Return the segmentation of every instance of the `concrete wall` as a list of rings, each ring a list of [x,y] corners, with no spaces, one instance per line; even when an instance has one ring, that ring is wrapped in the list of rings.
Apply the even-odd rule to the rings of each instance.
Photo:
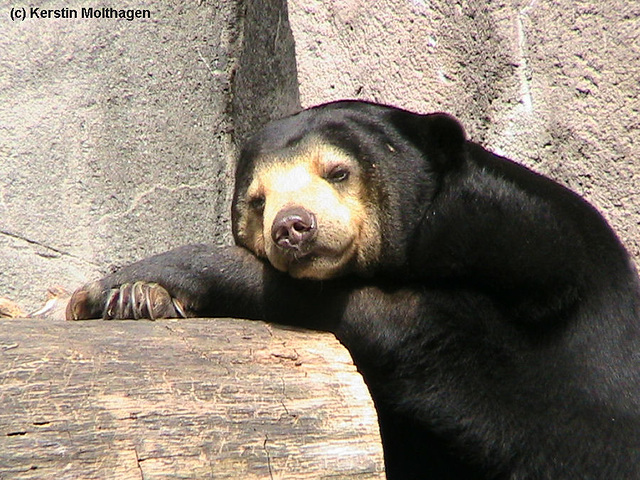
[[[268,119],[285,115],[299,108],[293,43],[284,0],[156,2],[139,0],[130,7],[150,10],[149,19],[42,18],[42,10],[33,12],[26,6],[26,20],[10,21],[12,9],[23,5],[0,1],[0,233],[0,297],[8,297],[31,310],[42,304],[47,288],[56,285],[71,289],[105,272],[111,265],[118,265],[189,242],[230,242],[229,208],[236,140]],[[81,15],[83,7],[95,7],[95,2],[73,1],[58,5]],[[43,8],[55,8],[47,1]]]
[[[532,0],[510,2],[422,0],[289,0],[290,17],[296,45],[301,99],[303,107],[341,98],[359,98],[388,103],[422,112],[445,111],[455,114],[464,124],[470,137],[496,152],[512,158],[569,186],[595,204],[615,228],[636,260],[640,260],[640,99],[640,24],[640,3],[621,0],[606,1]]]

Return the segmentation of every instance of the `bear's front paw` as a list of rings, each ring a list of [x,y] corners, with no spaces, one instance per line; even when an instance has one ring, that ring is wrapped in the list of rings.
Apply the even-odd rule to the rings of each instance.
[[[161,318],[187,318],[181,302],[171,296],[165,288],[158,284],[144,282],[126,283],[108,290],[104,290],[98,281],[78,289],[71,297],[66,310],[66,320],[78,320],[95,318],[110,319],[140,319],[144,318],[153,320]]]

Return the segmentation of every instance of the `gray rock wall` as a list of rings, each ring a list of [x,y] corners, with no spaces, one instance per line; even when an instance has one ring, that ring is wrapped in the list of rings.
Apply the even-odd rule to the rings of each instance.
[[[293,42],[284,1],[156,2],[140,0],[130,7],[150,11],[150,17],[131,21],[113,18],[81,19],[82,8],[95,7],[95,2],[65,2],[65,10],[78,12],[78,18],[43,18],[43,9],[33,12],[26,6],[26,20],[10,21],[11,9],[22,6],[0,1],[0,297],[9,297],[31,310],[42,303],[47,288],[56,285],[71,289],[115,266],[188,242],[230,242],[229,210],[235,142],[261,122],[299,109]]]
[[[533,0],[511,2],[422,0],[347,0],[339,3],[316,0],[289,0],[290,16],[296,44],[301,100],[303,107],[341,98],[358,98],[383,102],[423,112],[442,111],[453,113],[462,120],[471,138],[569,186],[595,204],[615,228],[636,260],[640,261],[640,81],[640,31],[637,20],[640,15],[640,3],[622,0],[585,2]]]

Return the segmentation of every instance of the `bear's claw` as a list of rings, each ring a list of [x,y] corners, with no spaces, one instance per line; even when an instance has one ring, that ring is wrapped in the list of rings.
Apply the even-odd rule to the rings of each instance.
[[[133,319],[186,318],[186,313],[180,301],[172,297],[166,289],[157,283],[137,282],[133,283],[126,283],[109,290],[105,299],[104,294],[98,293],[96,284],[91,284],[76,291],[71,298],[67,307],[67,320],[76,320],[92,318],[100,318],[108,320],[117,319]]]

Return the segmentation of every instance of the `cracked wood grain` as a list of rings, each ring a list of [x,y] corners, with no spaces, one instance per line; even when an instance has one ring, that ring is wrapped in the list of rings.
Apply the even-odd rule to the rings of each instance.
[[[218,479],[255,479],[384,478],[376,415],[367,391],[346,350],[329,334],[287,330],[257,322],[224,319],[176,321],[66,322],[1,319],[0,367],[0,479],[72,478],[95,479],[213,478]]]

